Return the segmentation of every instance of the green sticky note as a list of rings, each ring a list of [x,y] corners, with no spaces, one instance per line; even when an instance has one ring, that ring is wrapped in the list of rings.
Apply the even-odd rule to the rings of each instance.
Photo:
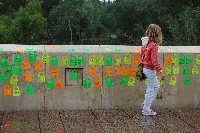
[[[192,58],[192,54],[180,54],[179,61],[180,64],[192,64],[193,62]]]
[[[13,74],[13,72],[12,67],[11,69],[10,67],[6,69],[6,76],[12,76]]]
[[[185,87],[189,87],[191,84],[191,80],[190,76],[186,76],[184,79],[184,85]]]
[[[28,48],[24,51],[27,52],[31,52],[35,51],[34,48]]]
[[[124,87],[127,86],[129,78],[126,76],[122,76],[120,79],[120,85]]]
[[[14,57],[14,65],[21,65],[22,63],[23,57],[22,59],[22,54],[20,53],[16,53]]]
[[[46,87],[48,90],[51,90],[55,88],[55,83],[53,79],[54,78],[49,78],[48,80],[47,78]]]
[[[76,70],[72,70],[70,73],[70,80],[78,80],[78,71]]]
[[[168,66],[165,66],[165,74],[168,75],[172,74],[171,66],[170,65],[166,65]]]
[[[170,78],[169,85],[172,86],[176,86],[176,78],[177,77],[173,76]]]
[[[18,75],[23,73],[23,68],[22,70],[21,66],[13,66],[13,74],[17,74]]]
[[[119,53],[123,51],[120,49],[115,49],[115,52],[119,52]]]
[[[106,77],[106,88],[109,88],[114,86],[114,79],[113,81],[112,77]]]
[[[65,67],[68,66],[68,57],[67,56],[63,56],[61,59],[61,66]]]
[[[192,58],[192,54],[186,54],[185,59],[185,64],[192,64],[193,62]]]
[[[0,60],[1,69],[2,68],[8,68],[9,67],[8,58],[4,57],[3,56]]]
[[[28,83],[26,86],[26,94],[29,95],[33,95],[35,91],[34,87],[32,83]]]
[[[46,64],[50,63],[50,55],[49,57],[48,53],[44,52],[42,56],[42,62]]]
[[[16,75],[12,75],[10,79],[10,84],[14,86],[18,84],[18,76]]]
[[[128,81],[128,84],[126,84],[130,87],[136,86],[135,85],[136,80],[135,77],[130,77]]]
[[[167,49],[167,51],[173,53],[174,51],[174,49]]]
[[[130,65],[131,63],[131,54],[129,54],[125,56],[124,61],[125,66],[126,65]]]
[[[160,79],[159,80],[160,87],[163,87],[164,85],[164,80]]]
[[[32,62],[36,62],[37,55],[36,51],[30,51],[29,54],[29,61]]]
[[[76,51],[72,48],[68,48],[68,52],[74,52]]]
[[[173,74],[179,74],[179,66],[178,65],[174,65],[173,68]]]
[[[40,83],[46,82],[45,81],[45,77],[44,72],[39,72],[38,75],[38,80],[36,80]]]
[[[58,66],[59,62],[58,64],[58,57],[55,55],[51,57],[51,59],[50,63],[51,61],[50,66]]]
[[[182,66],[183,70],[183,74],[186,75],[190,73],[190,71],[188,65],[184,65]]]
[[[97,65],[99,66],[103,66],[104,64],[104,59],[103,55],[99,55],[97,58]]]
[[[179,63],[181,64],[185,64],[185,54],[180,54],[179,59]]]
[[[109,48],[105,48],[104,50],[108,52],[109,52],[113,49]]]
[[[80,66],[84,66],[85,64],[85,57],[83,55],[79,55],[81,56],[78,56],[77,65]]]
[[[18,86],[14,86],[13,89],[13,96],[21,96],[21,92]]]
[[[85,48],[84,47],[83,52],[91,52],[90,48]]]
[[[95,55],[93,55],[89,57],[89,66],[93,66],[97,65],[97,59]]]
[[[75,56],[70,56],[70,66],[77,66],[77,57]]]
[[[106,56],[106,66],[112,66],[113,62],[112,56]]]
[[[88,89],[92,88],[92,82],[90,78],[86,78],[84,81],[84,88],[90,88]]]
[[[179,63],[178,55],[177,54],[173,54],[172,59],[172,64],[176,65],[180,64]]]
[[[121,65],[122,63],[122,59],[120,55],[116,55],[115,58],[115,65]]]
[[[199,53],[196,57],[196,64],[198,64],[199,66],[200,62],[200,55]]]
[[[1,71],[0,74],[0,83],[6,82],[6,76],[4,71]]]
[[[0,48],[0,52],[3,52],[5,50],[2,48]]]
[[[195,64],[192,68],[192,74],[194,75],[198,75],[199,69],[198,71],[198,66],[196,65]]]

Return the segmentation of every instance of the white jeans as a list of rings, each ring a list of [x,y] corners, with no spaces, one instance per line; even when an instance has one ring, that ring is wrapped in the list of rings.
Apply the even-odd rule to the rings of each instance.
[[[149,111],[151,111],[151,107],[150,109],[152,103],[156,97],[157,95],[158,90],[159,92],[160,85],[158,81],[158,79],[156,75],[156,71],[154,70],[152,70],[144,68],[143,67],[143,71],[146,76],[147,80],[147,87],[146,91],[145,98],[143,105],[143,111],[151,112]]]

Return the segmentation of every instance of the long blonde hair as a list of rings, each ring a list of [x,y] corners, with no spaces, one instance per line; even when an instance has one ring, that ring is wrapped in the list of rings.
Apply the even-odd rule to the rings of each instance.
[[[150,24],[148,27],[148,28],[145,33],[146,34],[144,35],[149,37],[149,41],[150,40],[154,42],[159,45],[162,45],[162,33],[161,29],[158,25],[154,24]]]

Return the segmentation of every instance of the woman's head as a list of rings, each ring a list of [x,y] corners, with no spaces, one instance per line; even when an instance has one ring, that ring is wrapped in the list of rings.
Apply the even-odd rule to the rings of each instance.
[[[162,34],[161,29],[158,25],[154,24],[150,24],[148,27],[148,28],[145,33],[145,35],[149,37],[149,40],[151,40],[159,45],[163,44],[162,43]]]

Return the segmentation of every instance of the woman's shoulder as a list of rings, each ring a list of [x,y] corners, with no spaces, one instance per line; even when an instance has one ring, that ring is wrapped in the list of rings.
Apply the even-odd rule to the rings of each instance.
[[[149,41],[149,47],[154,48],[156,48],[158,46],[155,42],[151,41],[150,43]]]

